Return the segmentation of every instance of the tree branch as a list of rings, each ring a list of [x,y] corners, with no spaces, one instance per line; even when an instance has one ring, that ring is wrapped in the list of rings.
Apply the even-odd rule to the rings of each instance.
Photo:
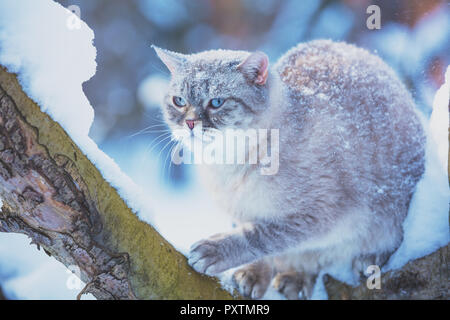
[[[368,289],[365,282],[355,288],[338,281],[330,277],[325,281],[325,286],[330,299],[335,300],[388,300],[425,299],[429,300],[442,299],[449,299],[449,291],[448,284],[450,273],[448,264],[449,262],[449,245],[448,245],[427,256],[410,262],[399,270],[393,270],[381,275],[381,289]]]
[[[15,76],[0,66],[0,196],[3,200],[3,207],[0,216],[0,231],[24,233],[40,248],[67,266],[75,265],[79,267],[82,279],[87,285],[81,293],[91,293],[99,299],[233,299],[231,295],[220,287],[216,279],[201,275],[189,267],[185,257],[178,252],[149,225],[139,220],[111,186],[106,182],[97,169],[78,148],[62,128],[48,116],[24,93]]]

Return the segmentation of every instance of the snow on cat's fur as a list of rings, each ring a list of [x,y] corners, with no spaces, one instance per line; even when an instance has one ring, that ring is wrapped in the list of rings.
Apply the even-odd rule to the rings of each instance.
[[[239,128],[275,128],[280,130],[279,173],[268,176],[261,175],[257,169],[262,164],[230,165],[203,165],[202,169],[209,191],[240,224],[232,233],[222,233],[192,245],[189,261],[197,271],[213,275],[243,265],[234,275],[235,282],[242,294],[256,298],[262,297],[273,277],[276,286],[287,298],[297,298],[300,292],[310,297],[316,276],[323,270],[337,264],[352,266],[356,278],[371,264],[383,265],[403,240],[402,224],[407,214],[413,192],[424,171],[425,136],[411,96],[395,74],[381,59],[364,50],[348,44],[328,41],[312,41],[290,49],[269,71],[267,57],[263,54],[238,51],[209,51],[191,55],[183,55],[156,48],[158,54],[172,73],[170,88],[166,96],[163,111],[171,130],[185,132],[176,137],[185,141],[194,137],[202,138],[201,132],[187,124],[186,120],[202,123],[201,130],[217,132]],[[210,104],[218,98],[225,102],[218,109]]]

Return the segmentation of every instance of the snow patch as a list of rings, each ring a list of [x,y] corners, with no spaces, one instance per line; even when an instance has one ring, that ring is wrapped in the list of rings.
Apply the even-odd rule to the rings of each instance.
[[[74,136],[78,138],[87,135],[94,117],[94,112],[82,91],[82,83],[91,78],[96,72],[96,50],[93,45],[94,33],[82,20],[79,29],[71,29],[66,25],[73,15],[70,11],[58,4],[47,0],[26,0],[20,1],[8,0],[0,2],[0,62],[11,72],[17,73],[21,84],[28,95],[40,105],[42,109]]]
[[[151,205],[143,192],[128,176],[124,174],[114,160],[101,151],[92,139],[88,135],[90,127],[93,121],[94,111],[83,91],[82,83],[90,79],[96,73],[96,50],[93,44],[94,34],[84,21],[80,21],[80,28],[69,28],[69,19],[73,19],[74,14],[60,4],[47,0],[27,0],[19,1],[9,0],[0,2],[0,64],[7,67],[8,71],[17,73],[19,81],[26,93],[39,105],[41,109],[62,126],[72,139],[101,172],[103,176],[118,192],[128,205],[132,209],[138,214],[144,212],[146,217],[151,217]]]
[[[73,283],[76,276],[70,272],[64,265],[52,257],[50,257],[42,250],[37,250],[35,246],[30,245],[30,239],[22,234],[18,234],[0,233],[0,281],[6,297],[13,299],[76,299],[77,295],[85,285],[81,280],[74,286]],[[90,294],[83,295],[82,299],[96,299]]]
[[[423,257],[448,244],[450,239],[449,226],[449,210],[450,194],[447,168],[449,141],[448,143],[449,112],[448,108],[450,88],[450,65],[446,73],[446,81],[436,93],[433,105],[433,111],[429,121],[425,126],[427,135],[425,171],[423,177],[418,183],[412,199],[408,215],[404,222],[404,239],[398,250],[394,253],[384,271],[400,268],[409,261]]]

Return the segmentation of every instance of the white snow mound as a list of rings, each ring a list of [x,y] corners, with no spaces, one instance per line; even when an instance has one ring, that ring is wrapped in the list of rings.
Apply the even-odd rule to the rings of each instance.
[[[128,206],[138,214],[145,216],[148,221],[151,217],[151,206],[142,190],[127,176],[120,169],[112,159],[101,151],[92,139],[88,135],[94,116],[94,111],[82,89],[82,83],[90,79],[96,73],[96,50],[93,44],[94,33],[86,24],[70,11],[59,4],[49,0],[1,0],[0,5],[0,64],[6,67],[8,71],[16,73],[25,92],[40,106],[41,110],[45,112],[62,126],[73,140],[102,173],[103,177],[115,187]]]

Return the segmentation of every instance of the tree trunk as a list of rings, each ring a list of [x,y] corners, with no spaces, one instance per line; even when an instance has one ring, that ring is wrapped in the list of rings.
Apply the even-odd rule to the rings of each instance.
[[[91,293],[99,299],[233,299],[232,295],[222,289],[217,280],[197,273],[189,267],[185,257],[178,252],[147,223],[140,221],[95,167],[73,142],[63,129],[40,109],[22,90],[15,76],[0,66],[0,198],[4,201],[0,218],[0,231],[23,233],[29,236],[37,246],[67,266],[78,266],[82,280],[87,284],[81,293]]]

